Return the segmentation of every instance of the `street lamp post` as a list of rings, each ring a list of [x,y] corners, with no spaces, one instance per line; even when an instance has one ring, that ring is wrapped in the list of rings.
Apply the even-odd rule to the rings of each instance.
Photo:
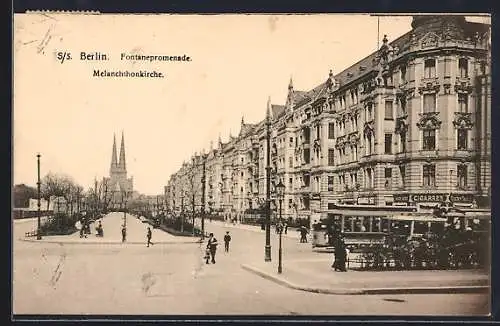
[[[124,207],[123,206],[124,214],[124,226],[126,230],[127,224],[127,193],[125,190],[123,193],[122,191],[122,196]]]
[[[205,213],[205,205],[206,197],[205,199],[206,184],[205,186],[206,180],[206,160],[207,156],[205,153],[202,158],[203,159],[202,166],[202,181],[201,179],[202,185],[202,190],[201,199],[202,203],[201,212],[201,233],[202,233],[201,238],[203,241],[205,234],[205,227],[204,223]]]
[[[41,189],[40,174],[40,159],[41,155],[37,153],[37,174],[38,178],[37,183],[37,208],[38,206],[37,215],[37,240],[41,240],[42,239],[41,234],[41,194],[40,187]]]
[[[278,273],[281,274],[282,272],[282,234],[283,230],[282,215],[282,202],[284,197],[284,193],[285,187],[281,180],[280,180],[278,184],[277,186],[276,184],[276,194],[279,201],[279,230],[278,228],[279,234],[279,248],[278,255],[279,253]]]
[[[271,255],[270,232],[270,195],[271,177],[270,154],[271,124],[271,103],[269,98],[267,103],[266,122],[266,158],[266,215],[265,254],[265,261],[270,263],[271,259]]]

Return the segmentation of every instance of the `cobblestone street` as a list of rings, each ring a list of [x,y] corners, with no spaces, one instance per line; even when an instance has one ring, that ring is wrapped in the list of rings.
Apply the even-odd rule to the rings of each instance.
[[[389,315],[474,315],[488,313],[488,294],[333,295],[312,293],[291,289],[260,277],[241,268],[241,264],[263,260],[264,248],[264,233],[243,228],[227,227],[218,223],[207,223],[207,231],[214,232],[220,243],[226,230],[231,232],[233,239],[229,253],[224,253],[222,244],[218,250],[216,265],[207,265],[202,261],[203,246],[195,243],[173,243],[159,244],[148,248],[144,245],[125,244],[113,245],[103,243],[81,244],[69,241],[57,243],[14,241],[13,310],[16,314],[209,314],[350,315],[384,314]],[[285,241],[286,254],[285,259],[296,259],[308,254],[312,257],[325,254],[311,253],[310,244],[300,244],[293,236]],[[34,225],[30,223],[14,223],[14,239],[18,239]],[[110,214],[102,220],[110,228],[121,225],[121,217],[116,214]],[[276,238],[273,234],[273,261],[276,257]],[[247,250],[262,245],[262,255],[256,250]],[[144,231],[131,226],[130,230]]]

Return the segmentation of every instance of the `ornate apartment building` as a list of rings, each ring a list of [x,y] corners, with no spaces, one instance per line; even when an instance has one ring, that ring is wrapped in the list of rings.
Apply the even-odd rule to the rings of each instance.
[[[271,126],[271,163],[272,185],[281,180],[286,187],[283,209],[284,217],[309,218],[313,213],[326,217],[333,204],[372,205],[404,205],[434,204],[449,200],[455,205],[489,206],[491,187],[491,124],[490,25],[467,22],[463,16],[415,16],[412,23],[412,30],[390,43],[385,36],[380,49],[336,75],[330,72],[325,82],[309,91],[295,90],[291,79],[285,106],[268,103],[267,112]],[[197,181],[195,194],[198,210],[205,203],[205,211],[219,212],[232,217],[240,217],[262,204],[266,195],[266,119],[256,124],[246,124],[242,118],[240,134],[224,143],[219,140],[218,146],[205,154],[197,154],[171,177],[165,189],[167,204],[171,210],[179,210],[181,193],[194,177]]]

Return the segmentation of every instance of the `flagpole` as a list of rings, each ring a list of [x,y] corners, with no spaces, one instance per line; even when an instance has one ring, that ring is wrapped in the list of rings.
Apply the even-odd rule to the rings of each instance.
[[[377,51],[380,47],[379,44],[380,36],[379,38],[380,34],[380,16],[377,16]]]

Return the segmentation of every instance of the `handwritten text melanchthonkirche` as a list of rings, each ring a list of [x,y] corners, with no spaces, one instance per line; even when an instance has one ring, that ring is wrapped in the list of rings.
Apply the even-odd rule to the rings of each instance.
[[[154,70],[148,69],[133,70],[114,68],[110,70],[101,67],[96,69],[94,67],[92,75],[94,77],[128,77],[151,78],[164,78],[166,75],[162,72]],[[119,57],[119,61],[130,61],[134,62],[141,61],[146,63],[159,62],[191,62],[192,58],[186,54],[174,55],[146,55],[130,53],[121,53]],[[77,60],[81,61],[92,62],[98,61],[103,62],[111,59],[109,54],[97,51],[93,52],[87,52],[81,51],[77,57]],[[61,63],[72,61],[74,60],[73,54],[68,51],[59,51],[55,53],[57,61]]]

